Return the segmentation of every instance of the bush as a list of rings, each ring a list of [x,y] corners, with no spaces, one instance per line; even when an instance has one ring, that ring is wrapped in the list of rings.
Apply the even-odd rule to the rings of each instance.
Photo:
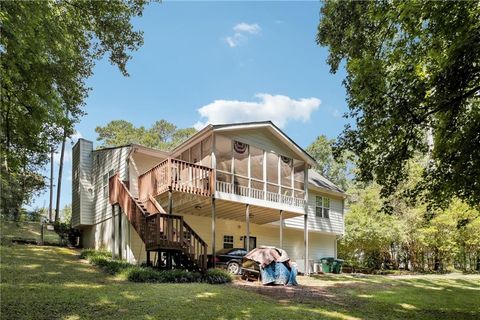
[[[163,273],[160,271],[147,267],[134,267],[130,268],[125,271],[127,280],[133,282],[164,282],[163,279]]]
[[[92,257],[96,256],[111,257],[112,255],[111,253],[105,250],[86,249],[83,249],[80,254],[80,259],[84,259],[88,260]]]
[[[110,252],[103,250],[85,249],[80,253],[80,258],[89,260],[88,261],[92,264],[102,268],[108,273],[113,275],[118,273],[132,266],[126,261],[124,260],[119,260],[113,259]]]
[[[183,283],[202,282],[212,284],[222,284],[232,282],[232,276],[224,270],[216,269],[210,269],[205,274],[177,269],[160,271],[149,267],[139,266],[133,266],[126,261],[113,259],[110,252],[103,250],[86,249],[81,251],[80,258],[88,260],[92,264],[102,268],[106,272],[113,275],[117,274],[121,272],[127,280],[132,282],[167,283]]]
[[[202,281],[211,284],[219,284],[230,283],[232,280],[232,276],[226,271],[218,269],[209,269],[205,274],[203,277]]]

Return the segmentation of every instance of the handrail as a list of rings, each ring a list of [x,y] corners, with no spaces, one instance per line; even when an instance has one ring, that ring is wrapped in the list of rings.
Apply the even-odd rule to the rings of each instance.
[[[146,201],[150,195],[154,197],[170,190],[177,191],[205,196],[211,196],[214,192],[214,169],[205,166],[192,163],[178,159],[167,158],[150,169],[138,177],[138,188],[140,201]]]
[[[157,250],[160,248],[170,250],[180,250],[192,260],[204,271],[207,267],[207,245],[203,239],[183,220],[183,216],[171,214],[166,214],[164,210],[152,195],[148,195],[147,200],[144,204],[147,208],[147,213],[135,198],[134,198],[126,186],[120,179],[118,173],[109,178],[109,200],[111,204],[118,204],[126,215],[128,220],[137,232],[142,240],[145,244],[147,250]],[[150,210],[155,210],[159,212],[148,215]]]

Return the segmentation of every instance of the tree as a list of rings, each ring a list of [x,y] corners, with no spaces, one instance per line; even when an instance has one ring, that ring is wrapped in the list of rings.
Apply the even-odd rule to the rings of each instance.
[[[352,165],[348,160],[347,152],[342,153],[338,158],[334,158],[332,151],[332,147],[335,143],[335,139],[329,139],[324,135],[319,135],[313,143],[308,146],[306,150],[316,161],[315,170],[330,180],[342,189],[347,191],[349,184],[349,170]]]
[[[477,207],[480,203],[480,8],[475,1],[446,2],[442,1],[354,1],[326,1],[321,10],[321,18],[318,28],[317,43],[329,48],[328,62],[334,74],[344,62],[347,75],[344,81],[348,96],[349,116],[355,120],[355,126],[346,126],[336,148],[351,150],[358,156],[359,178],[365,181],[374,179],[382,185],[382,195],[392,194],[398,184],[408,176],[404,166],[418,153],[425,154],[429,152],[431,157],[430,165],[425,168],[420,186],[427,190],[430,203],[446,206],[449,200],[455,196]],[[430,131],[433,139],[433,149],[429,148],[427,135]]]
[[[143,41],[142,33],[134,30],[130,22],[133,17],[141,16],[145,4],[144,0],[122,1],[77,1],[60,0],[56,1],[0,1],[1,36],[0,40],[1,114],[0,132],[1,146],[0,154],[1,184],[1,209],[3,214],[12,215],[19,211],[20,206],[29,200],[34,192],[42,190],[45,184],[44,177],[38,173],[47,162],[50,149],[62,141],[64,130],[72,132],[73,126],[83,114],[82,108],[89,91],[84,80],[91,76],[95,61],[107,54],[111,63],[117,66],[123,75],[127,76],[126,64],[130,57],[130,53],[140,47]]]
[[[130,122],[123,120],[115,120],[110,122],[104,126],[99,126],[94,130],[98,133],[97,141],[101,141],[100,147],[108,147],[119,146],[134,143],[161,150],[170,150],[191,136],[197,131],[193,128],[186,128],[180,129],[172,123],[162,119],[154,123],[151,128],[147,129],[144,126],[136,127]]]

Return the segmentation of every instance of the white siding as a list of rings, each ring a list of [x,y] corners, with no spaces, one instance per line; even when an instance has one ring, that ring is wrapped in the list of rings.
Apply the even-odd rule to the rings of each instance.
[[[105,186],[103,176],[113,170],[114,173],[118,171],[120,176],[120,179],[124,181],[128,181],[128,165],[127,160],[128,154],[131,148],[129,147],[123,147],[119,148],[116,148],[100,150],[96,150],[92,152],[93,159],[92,180],[92,184],[94,192],[94,207],[91,213],[93,223],[96,224],[112,216],[111,207],[108,200],[108,180],[107,183],[107,193],[104,189]]]
[[[73,227],[78,227],[84,225],[89,225],[93,223],[91,214],[93,206],[93,190],[91,182],[92,163],[92,159],[91,157],[93,146],[92,142],[80,138],[74,146],[72,152],[72,223]]]
[[[128,172],[129,176],[129,189],[133,196],[138,196],[138,176],[144,173],[166,158],[161,156],[157,157],[146,155],[141,153],[135,152],[130,156],[129,163],[129,168]]]
[[[308,196],[308,230],[313,231],[331,233],[339,235],[344,234],[344,228],[343,199],[330,196],[310,189]],[[325,218],[317,217],[315,209],[316,204],[315,202],[316,196],[322,196],[330,198],[330,208],[329,219]],[[287,227],[302,229],[304,228],[304,216],[300,216],[295,218],[285,219],[284,224]]]
[[[277,138],[270,132],[266,129],[247,129],[249,130],[235,131],[229,132],[215,133],[215,135],[221,135],[229,138],[235,140],[251,145],[258,147],[269,152],[274,152],[281,155],[286,156],[293,158],[299,158],[294,153]]]
[[[234,239],[234,247],[243,247],[243,240],[239,239],[246,234],[246,223],[236,221],[220,219],[216,219],[216,239],[215,243],[217,251],[223,248],[223,235],[233,235]],[[322,257],[327,256],[334,256],[336,236],[311,232],[309,232],[309,259],[317,260]],[[284,228],[284,248],[287,252],[293,261],[304,258],[304,235],[303,230],[290,229]],[[279,227],[271,225],[259,225],[250,223],[250,235],[257,238],[257,247],[264,245],[267,246],[274,246],[279,247],[280,243],[279,232]],[[199,235],[203,240],[207,242],[209,253],[211,253],[212,245],[211,218],[191,215],[184,215],[185,220]]]
[[[142,240],[128,221],[126,216],[124,213],[120,213],[117,207],[114,218],[110,217],[107,219],[90,227],[82,229],[82,246],[86,248],[104,249],[110,251],[114,256],[122,258],[133,264],[139,264],[145,260],[145,247]],[[121,219],[121,228],[119,225],[119,216]]]

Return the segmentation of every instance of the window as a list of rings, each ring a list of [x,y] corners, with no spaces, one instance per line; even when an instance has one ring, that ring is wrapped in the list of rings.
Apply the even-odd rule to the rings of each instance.
[[[223,247],[226,248],[233,248],[233,245],[234,237],[230,235],[224,235],[224,243]]]
[[[316,216],[319,217],[325,218],[329,218],[330,203],[330,199],[326,197],[318,196],[316,196]]]
[[[102,184],[103,190],[103,194],[105,198],[108,198],[109,192],[109,178],[113,176],[114,176],[115,172],[114,169],[112,169],[108,171],[110,172],[104,174],[103,177]]]

